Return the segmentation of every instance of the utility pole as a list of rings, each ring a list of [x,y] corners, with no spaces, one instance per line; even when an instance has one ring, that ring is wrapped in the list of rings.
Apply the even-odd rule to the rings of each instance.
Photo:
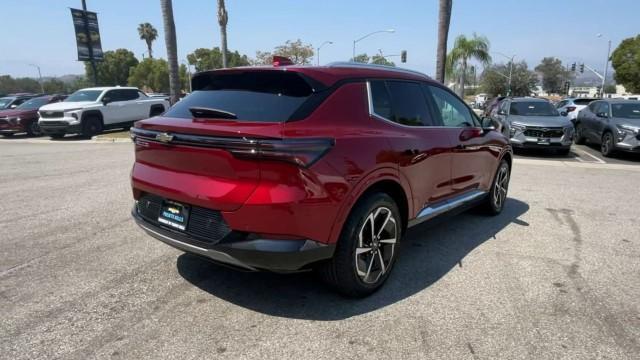
[[[610,56],[611,44],[611,40],[609,40],[608,43],[608,50],[604,68],[602,81],[601,96],[603,99],[605,96],[605,83],[607,75],[608,69],[608,65]]]
[[[90,34],[88,21],[87,12],[86,0],[82,0],[83,18],[85,34],[87,35],[87,42],[89,54],[90,62],[92,67],[93,73],[93,81],[95,86],[99,85],[98,84],[97,75],[97,68],[96,63],[94,58],[92,41],[91,34]]]

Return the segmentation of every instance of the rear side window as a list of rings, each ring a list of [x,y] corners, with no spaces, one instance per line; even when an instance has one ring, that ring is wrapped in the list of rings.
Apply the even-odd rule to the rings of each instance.
[[[373,110],[375,114],[397,123],[408,126],[429,126],[433,125],[427,106],[426,100],[422,91],[420,84],[411,82],[397,81],[370,81],[371,88],[372,104]]]
[[[591,102],[595,100],[593,99],[577,99],[573,100],[573,103],[577,105],[587,105]]]
[[[471,127],[477,125],[473,119],[470,111],[465,104],[456,97],[447,91],[435,86],[428,86],[429,90],[431,93],[435,106],[441,117],[443,125],[447,127]]]
[[[193,116],[189,109],[193,107],[208,108],[235,114],[238,121],[277,122],[283,122],[289,119],[313,93],[312,87],[299,74],[280,71],[248,71],[246,72],[217,74],[213,73],[207,73],[194,77],[193,82],[194,91],[167,111],[164,116],[193,119]]]

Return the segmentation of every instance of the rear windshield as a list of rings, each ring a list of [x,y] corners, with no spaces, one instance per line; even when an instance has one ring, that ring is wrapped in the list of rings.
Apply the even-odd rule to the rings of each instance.
[[[596,99],[592,99],[588,98],[590,99],[577,99],[573,100],[573,103],[577,105],[587,105],[591,102],[595,100]]]
[[[640,119],[640,102],[636,104],[612,104],[612,113],[613,117],[625,118],[634,119]]]
[[[209,108],[235,114],[238,121],[277,122],[283,122],[289,119],[295,112],[313,93],[311,86],[298,74],[277,71],[249,72],[222,74],[204,74],[194,77],[193,84],[194,91],[167,111],[164,116],[193,119],[193,116],[189,109],[193,107]]]
[[[558,113],[551,103],[546,102],[542,101],[538,101],[534,102],[512,102],[510,110],[510,115],[531,116],[558,116]]]

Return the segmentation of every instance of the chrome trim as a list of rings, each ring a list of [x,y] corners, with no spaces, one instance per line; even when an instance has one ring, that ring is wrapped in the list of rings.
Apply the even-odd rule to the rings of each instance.
[[[413,226],[433,218],[438,215],[445,213],[458,207],[467,204],[488,194],[488,192],[479,190],[471,190],[465,193],[450,199],[435,203],[427,206],[422,209],[414,219],[409,222],[409,226]]]

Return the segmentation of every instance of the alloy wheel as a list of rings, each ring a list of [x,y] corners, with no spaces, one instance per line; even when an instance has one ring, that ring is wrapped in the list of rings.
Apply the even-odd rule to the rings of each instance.
[[[42,134],[41,131],[40,127],[37,121],[33,121],[29,126],[29,130],[30,135],[35,136],[39,136]]]
[[[391,210],[386,207],[378,207],[368,215],[359,231],[358,236],[357,246],[355,250],[355,259],[356,271],[361,281],[367,284],[374,284],[385,274],[389,271],[393,261],[398,232],[398,225]]]
[[[507,193],[509,181],[509,177],[508,166],[505,165],[501,167],[497,174],[494,186],[493,197],[494,204],[497,209],[499,209],[502,207],[507,196]]]
[[[606,133],[604,136],[601,146],[601,150],[602,154],[609,154],[611,146],[612,146],[612,137],[610,133]]]

